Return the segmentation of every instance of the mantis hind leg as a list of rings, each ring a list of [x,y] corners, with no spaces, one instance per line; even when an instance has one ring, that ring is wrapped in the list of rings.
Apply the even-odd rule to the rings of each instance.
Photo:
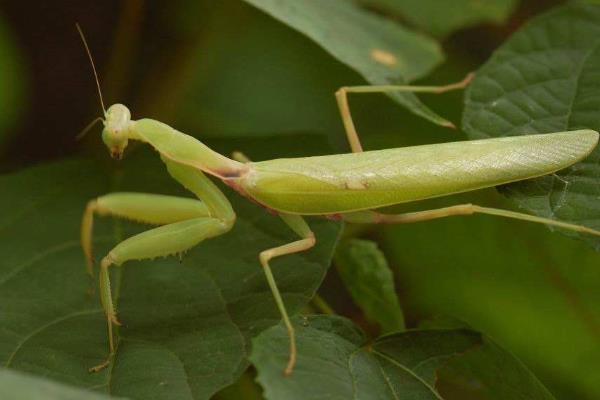
[[[304,251],[309,249],[315,245],[316,241],[314,234],[306,223],[303,218],[298,215],[279,214],[280,216],[287,225],[299,235],[302,239],[287,244],[262,251],[258,257],[263,268],[270,288],[289,336],[289,355],[288,362],[284,371],[286,376],[291,374],[296,362],[296,351],[295,331],[288,314],[284,303],[272,273],[269,263],[273,258],[285,255]]]
[[[343,214],[342,217],[345,221],[356,223],[385,223],[389,224],[404,223],[412,223],[459,215],[485,214],[498,216],[532,222],[543,224],[582,233],[600,236],[600,231],[584,226],[513,211],[479,206],[472,204],[463,204],[453,206],[430,210],[398,214],[384,214],[373,211],[365,211]]]
[[[401,92],[426,93],[436,93],[438,94],[454,90],[462,89],[468,85],[474,76],[471,72],[462,81],[444,86],[419,86],[397,85],[356,86],[342,87],[335,94],[342,120],[349,143],[353,152],[362,152],[363,150],[355,125],[352,118],[348,101],[348,93],[378,93]],[[448,127],[455,127],[449,123]]]

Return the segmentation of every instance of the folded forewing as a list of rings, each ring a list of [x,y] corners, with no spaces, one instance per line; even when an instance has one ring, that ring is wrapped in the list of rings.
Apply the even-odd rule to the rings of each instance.
[[[374,208],[493,186],[548,174],[565,168],[584,158],[591,152],[598,142],[598,133],[590,130],[581,130],[549,134],[509,137],[428,145],[346,154],[287,159],[279,159],[253,163],[252,170],[240,183],[246,193],[264,205],[276,210],[304,214],[330,214]]]

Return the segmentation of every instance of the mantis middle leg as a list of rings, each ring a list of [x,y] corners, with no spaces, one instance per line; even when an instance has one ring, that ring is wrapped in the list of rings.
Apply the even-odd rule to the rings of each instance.
[[[314,234],[301,216],[288,214],[279,214],[283,221],[296,233],[301,237],[301,239],[287,244],[262,251],[259,256],[260,261],[263,268],[270,288],[287,330],[289,338],[289,358],[284,373],[287,376],[291,374],[296,362],[296,351],[295,331],[291,322],[284,303],[272,273],[269,263],[270,260],[276,257],[301,252],[309,249],[315,245],[316,241]]]
[[[107,319],[110,355],[106,361],[90,370],[95,373],[107,366],[115,351],[113,332],[113,325],[120,325],[117,319],[112,297],[108,268],[113,265],[119,266],[129,260],[139,260],[171,255],[184,252],[205,239],[221,235],[230,230],[235,220],[235,215],[227,199],[220,191],[201,171],[163,159],[170,174],[179,182],[203,201],[150,194],[116,193],[99,198],[89,203],[82,221],[82,244],[88,264],[88,270],[91,271],[91,233],[94,213],[109,214],[142,222],[165,225],[128,238],[116,245],[100,262],[100,292],[101,302]]]
[[[473,78],[474,74],[469,74],[460,82],[442,86],[419,86],[397,85],[354,86],[344,87],[340,88],[335,94],[338,106],[349,143],[353,152],[362,152],[363,150],[361,143],[352,118],[349,106],[347,93],[377,93],[400,92],[427,93],[434,93],[438,94],[454,90],[462,89],[468,85]],[[454,127],[454,125],[449,125],[449,127]]]
[[[301,239],[284,245],[262,251],[259,256],[260,261],[265,273],[269,286],[274,298],[287,330],[290,341],[289,346],[289,358],[284,373],[286,376],[291,374],[295,365],[297,349],[296,350],[295,332],[279,290],[270,267],[269,262],[272,258],[304,251],[309,249],[315,245],[316,241],[315,235],[302,217],[298,215],[284,214],[280,213],[279,215],[282,219]],[[232,154],[232,158],[240,162],[245,163],[252,162],[247,156],[237,150]]]

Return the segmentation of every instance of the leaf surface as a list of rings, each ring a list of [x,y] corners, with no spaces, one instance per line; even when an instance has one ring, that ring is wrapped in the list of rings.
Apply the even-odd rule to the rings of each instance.
[[[279,362],[287,357],[287,334],[282,324],[270,328],[254,339],[251,359],[258,370],[258,380],[265,389],[266,400],[286,400],[323,398],[372,400],[399,399],[442,399],[451,400],[460,398],[443,395],[441,390],[447,390],[452,383],[455,389],[466,382],[479,389],[479,393],[512,394],[503,398],[521,398],[547,400],[554,399],[529,371],[509,354],[475,331],[467,329],[442,329],[414,330],[383,336],[371,343],[367,342],[363,334],[348,320],[335,316],[311,316],[296,319],[298,338],[298,364],[291,376],[283,378]]]

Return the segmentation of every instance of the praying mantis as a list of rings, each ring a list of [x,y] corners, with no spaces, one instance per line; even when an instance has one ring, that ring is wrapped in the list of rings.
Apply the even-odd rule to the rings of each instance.
[[[360,224],[394,224],[419,222],[457,215],[487,214],[540,223],[600,237],[600,232],[589,227],[507,210],[464,204],[430,210],[391,215],[378,212],[378,208],[494,186],[554,173],[584,159],[598,145],[599,133],[586,129],[573,131],[417,146],[364,152],[352,118],[348,101],[348,93],[418,92],[423,93],[440,93],[464,88],[474,76],[469,74],[462,82],[444,86],[370,86],[344,87],[334,93],[352,153],[253,162],[237,151],[230,159],[214,151],[197,139],[156,120],[148,119],[133,120],[126,105],[114,104],[106,109],[92,56],[81,29],[77,26],[92,66],[104,116],[94,120],[103,122],[102,138],[113,158],[120,159],[130,140],[146,143],[156,150],[171,176],[198,199],[155,194],[123,192],[111,193],[89,201],[82,217],[81,242],[88,272],[93,275],[92,234],[94,215],[111,216],[159,226],[119,242],[99,263],[99,287],[101,303],[107,320],[109,355],[105,362],[89,370],[95,373],[108,366],[115,352],[114,326],[120,326],[112,299],[109,268],[131,261],[181,254],[203,241],[226,233],[235,225],[236,215],[228,199],[207,175],[220,180],[239,194],[279,216],[298,235],[298,240],[269,249],[261,249],[258,258],[289,337],[289,358],[283,374],[292,374],[297,355],[295,331],[270,268],[270,261],[277,257],[309,250],[316,244],[316,238],[303,216],[318,216]]]

